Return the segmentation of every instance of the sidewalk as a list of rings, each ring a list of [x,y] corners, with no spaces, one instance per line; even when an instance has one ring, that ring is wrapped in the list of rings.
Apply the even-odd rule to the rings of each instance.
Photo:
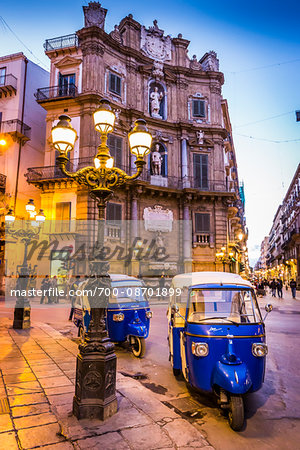
[[[93,420],[78,420],[71,414],[74,391],[77,345],[49,326],[35,322],[30,330],[12,330],[11,321],[5,318],[0,318],[0,339],[1,344],[0,365],[0,450],[7,450],[40,448],[49,450],[88,449],[116,450],[131,449],[143,450],[172,448],[176,449],[205,448],[206,450],[213,449],[206,440],[197,425],[193,425],[161,402],[157,396],[134,379],[117,374],[118,413],[104,422]]]

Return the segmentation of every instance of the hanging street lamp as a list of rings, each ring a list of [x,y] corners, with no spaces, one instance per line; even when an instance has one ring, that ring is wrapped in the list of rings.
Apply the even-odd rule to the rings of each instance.
[[[152,137],[147,128],[145,120],[141,119],[136,120],[133,128],[128,137],[130,150],[132,154],[136,156],[135,164],[137,169],[136,173],[130,176],[115,166],[107,142],[108,134],[113,131],[115,122],[115,115],[108,100],[102,99],[99,107],[93,115],[95,129],[99,132],[101,141],[94,159],[94,166],[84,167],[73,173],[68,171],[66,167],[69,160],[68,153],[73,149],[77,136],[76,130],[72,127],[70,118],[65,115],[60,116],[58,124],[52,128],[52,142],[55,149],[59,151],[57,159],[58,165],[65,176],[88,188],[90,196],[96,201],[98,209],[98,229],[97,246],[98,250],[90,264],[90,276],[85,289],[105,288],[96,290],[100,295],[89,298],[91,310],[91,321],[84,340],[79,346],[79,353],[77,357],[76,383],[75,394],[73,402],[73,414],[78,418],[97,418],[104,420],[114,414],[117,410],[117,403],[115,391],[116,381],[116,356],[114,352],[114,345],[110,342],[106,328],[105,321],[106,308],[109,296],[104,294],[110,286],[109,263],[102,260],[101,250],[104,245],[105,210],[108,199],[112,196],[114,190],[128,182],[137,178],[141,175],[145,162],[144,157],[150,153]]]

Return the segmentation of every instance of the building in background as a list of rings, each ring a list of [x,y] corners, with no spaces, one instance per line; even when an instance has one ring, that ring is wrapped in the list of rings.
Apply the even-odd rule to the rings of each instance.
[[[42,83],[49,83],[49,73],[26,58],[22,52],[0,57],[0,262],[0,291],[2,287],[4,267],[4,217],[9,207],[13,209],[17,218],[25,218],[25,206],[30,198],[36,199],[36,206],[40,204],[40,198],[35,188],[27,183],[24,175],[29,165],[43,163],[44,159],[45,135],[46,126],[45,124],[46,112],[35,100],[34,94],[38,86]]]
[[[246,250],[247,231],[245,226],[243,189],[239,185],[237,166],[227,102],[222,97],[223,74],[219,70],[219,62],[214,51],[207,52],[200,58],[187,56],[189,41],[180,34],[173,39],[159,28],[156,19],[148,29],[136,21],[130,13],[110,32],[105,31],[106,10],[98,2],[90,2],[84,9],[85,26],[74,34],[46,40],[45,51],[51,62],[50,84],[42,84],[36,93],[37,102],[47,113],[46,141],[43,164],[27,164],[26,178],[29,184],[36,187],[41,197],[41,206],[45,211],[47,218],[55,219],[57,229],[52,232],[76,251],[76,244],[65,221],[78,219],[89,220],[98,218],[95,202],[89,198],[88,192],[71,181],[64,178],[56,164],[56,153],[50,142],[51,129],[61,113],[69,114],[78,135],[69,168],[73,170],[92,164],[99,138],[94,130],[92,114],[104,96],[109,99],[117,116],[115,131],[109,135],[108,143],[115,165],[131,173],[135,171],[126,136],[134,120],[140,117],[145,118],[153,138],[153,147],[142,176],[137,182],[117,191],[107,207],[107,240],[133,242],[135,236],[145,237],[149,218],[168,219],[171,225],[183,220],[183,229],[178,240],[171,242],[167,231],[158,227],[154,232],[156,240],[172,247],[172,260],[165,263],[149,264],[142,262],[138,267],[129,267],[128,272],[150,276],[164,275],[171,276],[184,270],[230,270],[236,272],[245,271],[247,265]],[[138,221],[139,229],[121,231],[119,220]],[[221,248],[225,249],[222,258],[216,257]]]
[[[299,164],[282,204],[279,207],[275,215],[269,237],[267,261],[267,272],[268,278],[281,277],[285,282],[289,282],[292,278],[297,281],[297,287],[299,290],[300,284],[300,208],[300,164]]]

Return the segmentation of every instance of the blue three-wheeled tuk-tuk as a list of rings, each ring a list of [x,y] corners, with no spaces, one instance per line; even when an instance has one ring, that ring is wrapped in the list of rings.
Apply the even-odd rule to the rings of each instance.
[[[251,284],[236,274],[217,272],[200,272],[178,275],[173,278],[170,290],[171,295],[168,313],[168,321],[169,327],[168,334],[170,358],[175,376],[182,373],[185,379],[190,385],[199,390],[216,394],[220,407],[228,411],[229,422],[232,429],[237,431],[242,429],[244,422],[244,412],[243,395],[260,390],[264,380],[266,357],[268,350],[266,343],[265,328],[254,290]],[[267,304],[266,309],[267,313],[272,310],[272,306]]]
[[[114,342],[121,343],[128,341],[131,346],[134,356],[139,357],[143,357],[146,349],[145,340],[149,336],[150,320],[152,316],[146,294],[146,289],[143,281],[137,278],[120,274],[110,274],[111,281],[110,296],[107,310],[106,323],[110,339]],[[74,307],[74,317],[73,321],[78,328],[78,336],[83,338],[88,329],[91,317],[90,314],[90,307],[87,296],[82,295],[77,295]],[[82,282],[78,287],[78,292],[84,292],[86,282]]]

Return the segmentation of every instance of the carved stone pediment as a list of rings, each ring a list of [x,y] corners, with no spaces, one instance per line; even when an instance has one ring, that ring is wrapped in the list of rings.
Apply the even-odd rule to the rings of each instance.
[[[84,15],[85,23],[85,27],[97,26],[98,27],[104,29],[105,18],[107,13],[107,9],[103,8],[100,3],[96,2],[89,2],[88,6],[83,6]]]
[[[55,62],[55,67],[59,68],[64,68],[70,66],[75,66],[79,65],[82,61],[82,59],[69,56],[66,56],[60,60],[56,63]]]
[[[147,29],[143,26],[141,28],[141,50],[149,57],[157,61],[162,62],[166,61],[171,60],[171,36],[163,36],[164,30],[159,29],[157,25],[157,20],[153,21],[154,26]]]

